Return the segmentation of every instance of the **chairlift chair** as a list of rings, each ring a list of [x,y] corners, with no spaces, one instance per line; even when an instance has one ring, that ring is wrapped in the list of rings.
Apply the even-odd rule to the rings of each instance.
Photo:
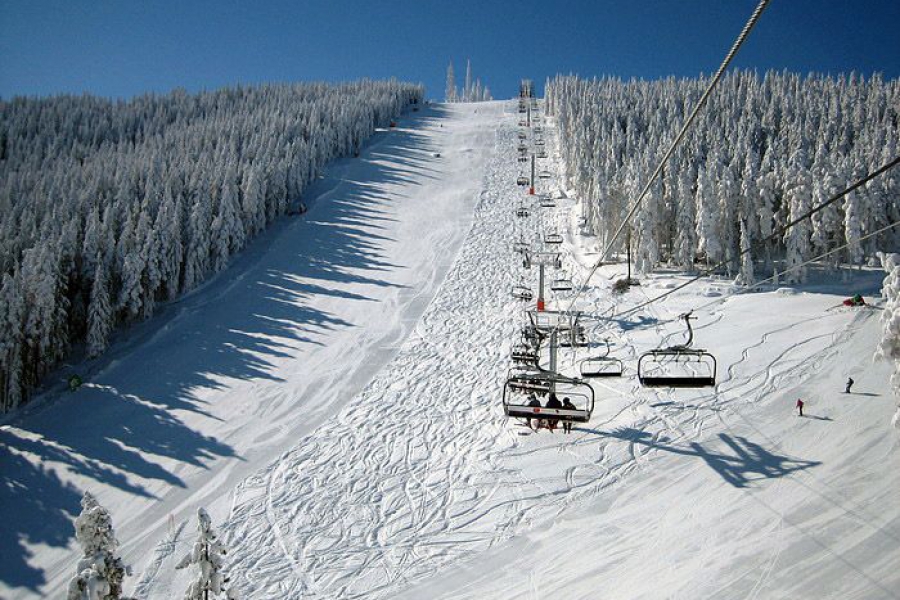
[[[517,159],[518,162],[523,163],[527,162],[528,161],[528,157],[525,155],[520,155]]]
[[[516,253],[523,254],[528,251],[530,247],[529,243],[523,239],[520,239],[513,243],[513,249]]]
[[[540,150],[535,154],[536,158],[542,158],[540,159],[547,158],[547,154],[544,150]]]
[[[560,336],[559,341],[559,345],[562,347],[587,347],[589,344],[586,332],[583,326],[579,324],[577,324],[564,335]]]
[[[561,277],[552,281],[550,288],[553,292],[568,292],[573,290],[573,283],[571,279],[563,277]]]
[[[545,143],[543,139],[536,139],[535,138],[534,143],[536,146],[544,146],[545,144]]]
[[[549,171],[545,170],[543,170],[538,173],[538,178],[543,179],[548,179],[552,177],[552,175]]]
[[[512,296],[519,300],[525,301],[529,301],[533,299],[533,293],[530,288],[524,285],[517,285],[512,288]]]
[[[524,206],[519,206],[516,210],[516,216],[521,218],[528,217],[530,213],[529,212],[528,208]]]
[[[521,131],[517,133],[519,141],[520,140],[524,140],[527,138],[527,134],[524,132]]]
[[[529,180],[528,177],[523,176],[519,176],[516,181],[517,185],[521,186],[525,186],[529,184]]]
[[[545,208],[555,208],[557,205],[554,199],[547,196],[542,196],[539,201],[540,207]]]
[[[523,342],[513,346],[511,353],[511,358],[514,363],[518,365],[533,366],[537,366],[539,361],[539,356],[536,347]]]
[[[589,421],[594,408],[595,400],[593,388],[586,381],[539,369],[535,370],[520,370],[511,370],[504,387],[502,400],[505,415],[512,418],[539,419],[554,419],[558,421],[585,423]],[[567,397],[576,409],[554,408],[547,408],[531,401],[530,394],[543,396],[552,392],[561,400]]]
[[[606,352],[601,355],[589,357],[580,361],[579,366],[581,376],[587,378],[596,378],[621,377],[623,373],[624,369],[622,361],[614,357],[610,356],[610,346],[608,340],[604,340],[606,348]]]
[[[562,235],[557,233],[547,233],[544,237],[544,243],[551,245],[560,245],[563,241]]]
[[[542,132],[542,128],[539,126],[535,126],[534,129],[533,128],[535,134],[541,134]]]
[[[526,268],[531,268],[532,266],[541,264],[558,269],[562,268],[562,260],[560,254],[557,252],[540,252],[526,251],[524,254],[525,257],[523,263]]]
[[[688,338],[685,344],[651,350],[641,355],[638,362],[638,375],[640,383],[647,387],[698,388],[715,386],[717,363],[715,357],[704,349],[691,348],[693,333],[690,322],[693,318],[690,312],[680,316],[684,319],[688,329]]]

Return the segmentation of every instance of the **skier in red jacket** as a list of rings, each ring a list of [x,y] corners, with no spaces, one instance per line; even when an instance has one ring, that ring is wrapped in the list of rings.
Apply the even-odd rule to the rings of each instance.
[[[798,399],[796,403],[796,408],[797,408],[799,412],[799,416],[803,417],[803,409],[804,403],[802,399]]]

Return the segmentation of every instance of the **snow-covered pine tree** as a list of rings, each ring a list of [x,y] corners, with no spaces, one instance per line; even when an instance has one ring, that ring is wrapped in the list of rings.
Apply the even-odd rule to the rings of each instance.
[[[98,256],[95,262],[96,268],[93,279],[88,314],[88,326],[87,349],[89,357],[94,358],[100,355],[106,349],[110,332],[113,326],[113,315],[109,297],[107,276],[104,261],[98,251]]]
[[[75,521],[75,536],[83,554],[77,565],[76,574],[70,581],[67,600],[114,600],[122,598],[122,586],[125,576],[130,574],[130,570],[117,555],[118,543],[113,530],[111,518],[108,511],[97,502],[93,495],[86,491],[81,501],[82,511]]]
[[[184,600],[211,600],[224,597],[228,600],[235,600],[239,597],[236,588],[224,585],[229,582],[222,572],[226,551],[212,528],[210,516],[201,507],[198,511],[198,537],[191,550],[176,565],[175,569],[183,569],[195,564],[197,568],[197,577],[191,583],[185,593]]]
[[[458,100],[455,80],[455,76],[452,59],[447,67],[445,94],[445,102],[455,102]]]
[[[473,83],[471,67],[471,61],[467,58],[466,65],[466,70],[464,88],[462,102],[471,102],[474,100],[473,95]]]
[[[900,254],[893,253],[889,254],[881,253],[880,258],[884,269],[887,273],[882,286],[882,295],[885,301],[881,317],[882,329],[882,337],[875,354],[876,358],[894,361],[894,372],[891,378],[891,383],[896,396],[900,396]],[[891,422],[894,427],[900,428],[900,404]]]

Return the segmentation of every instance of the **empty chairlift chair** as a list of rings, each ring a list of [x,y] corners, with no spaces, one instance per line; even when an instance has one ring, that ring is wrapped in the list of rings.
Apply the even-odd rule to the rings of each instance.
[[[685,344],[652,350],[641,355],[638,362],[638,375],[640,383],[646,387],[698,388],[715,386],[717,362],[714,356],[705,350],[692,348],[693,334],[690,322],[692,318],[690,312],[680,316],[684,319],[688,329],[688,339]]]
[[[614,357],[610,356],[610,346],[608,340],[604,340],[606,349],[605,353],[583,359],[579,364],[581,376],[585,378],[618,377],[622,376],[624,370],[622,361]]]
[[[543,170],[539,172],[538,173],[538,178],[543,179],[548,179],[552,177],[551,172],[547,170]]]
[[[544,235],[544,244],[555,245],[560,245],[563,241],[562,234],[551,232]]]
[[[556,201],[552,198],[548,196],[540,196],[539,203],[540,207],[545,208],[553,208],[557,206]]]
[[[572,291],[574,286],[573,282],[570,278],[563,276],[555,279],[551,282],[550,290],[556,292],[568,292]]]
[[[512,288],[512,296],[519,300],[525,301],[529,301],[533,299],[533,293],[530,288],[524,285],[517,285]]]
[[[512,418],[533,419],[554,419],[562,421],[585,423],[590,420],[595,401],[593,388],[584,380],[569,377],[541,369],[532,370],[515,370],[511,371],[504,386],[502,401],[505,415]],[[532,402],[536,396],[545,396],[550,393],[554,393],[560,401],[567,397],[576,409],[554,408],[546,408],[543,403]]]

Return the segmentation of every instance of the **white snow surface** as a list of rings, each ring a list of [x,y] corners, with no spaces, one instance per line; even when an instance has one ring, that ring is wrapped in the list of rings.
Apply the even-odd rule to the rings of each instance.
[[[173,565],[193,542],[190,518],[206,506],[229,549],[227,570],[244,598],[490,599],[523,598],[900,598],[900,466],[889,363],[871,361],[880,333],[877,309],[834,309],[845,295],[877,293],[882,274],[864,270],[840,282],[826,274],[787,295],[774,290],[737,295],[731,282],[710,278],[624,319],[590,324],[594,338],[607,337],[626,366],[625,378],[594,382],[598,402],[591,421],[568,434],[531,431],[504,417],[499,396],[524,313],[508,291],[523,277],[532,282],[511,242],[551,229],[564,233],[564,269],[579,285],[595,257],[593,240],[577,235],[578,201],[562,191],[552,122],[544,126],[552,179],[539,181],[539,189],[562,198],[555,209],[535,209],[527,220],[514,216],[524,191],[514,181],[527,165],[517,163],[515,102],[435,105],[400,121],[356,158],[337,162],[312,194],[311,211],[266,233],[226,273],[142,326],[125,333],[77,392],[44,397],[3,426],[0,546],[0,597],[59,597],[78,560],[71,530],[81,489],[89,489],[112,514],[124,558],[136,568],[125,588],[144,599],[180,597],[189,579]],[[718,357],[718,386],[703,390],[641,389],[633,371],[640,352],[684,340],[679,314],[694,308],[696,343]],[[595,315],[610,315],[672,288],[684,274],[659,272],[621,296],[611,295],[611,282],[624,275],[624,264],[601,267],[578,306]],[[571,374],[590,350],[562,351],[561,366]],[[806,401],[806,418],[795,416],[796,398]],[[852,395],[841,393],[848,375],[856,380]],[[550,296],[550,309],[568,306],[566,299]]]

